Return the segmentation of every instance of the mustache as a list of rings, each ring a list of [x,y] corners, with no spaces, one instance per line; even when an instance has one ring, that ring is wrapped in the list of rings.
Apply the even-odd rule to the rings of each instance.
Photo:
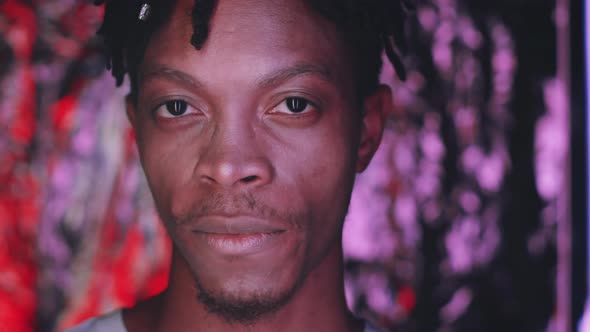
[[[205,216],[220,215],[224,216],[245,215],[268,220],[280,220],[289,224],[297,228],[302,228],[305,220],[309,217],[309,213],[304,211],[294,210],[279,210],[272,206],[264,202],[262,198],[256,196],[251,192],[244,192],[229,194],[221,192],[214,192],[209,195],[205,196],[202,200],[195,202],[187,212],[182,215],[173,217],[173,223],[179,226],[184,224],[191,223]]]

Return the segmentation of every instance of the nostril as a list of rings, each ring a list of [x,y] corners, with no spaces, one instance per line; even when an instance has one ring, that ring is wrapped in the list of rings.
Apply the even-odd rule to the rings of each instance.
[[[258,177],[254,175],[250,176],[248,176],[243,178],[241,181],[247,183],[253,182],[253,181],[257,180]]]

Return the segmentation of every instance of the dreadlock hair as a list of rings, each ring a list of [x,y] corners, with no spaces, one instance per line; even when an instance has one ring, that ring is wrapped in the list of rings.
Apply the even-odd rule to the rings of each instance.
[[[381,54],[385,52],[400,79],[404,80],[406,75],[401,56],[406,50],[404,31],[405,20],[409,10],[413,8],[407,0],[305,0],[308,6],[336,25],[355,55],[358,92],[361,97],[367,96],[377,88],[382,65]],[[104,19],[98,33],[104,39],[107,67],[115,78],[118,86],[122,84],[125,74],[129,74],[131,85],[131,96],[136,102],[137,94],[137,80],[138,66],[142,61],[150,36],[162,26],[169,17],[176,1],[166,0],[147,0],[151,8],[149,20],[139,20],[138,15],[141,7],[146,1],[134,0],[95,0],[97,6],[106,2]],[[196,50],[201,50],[207,40],[210,27],[210,22],[218,0],[194,0],[194,5],[191,13],[193,32],[190,42]]]

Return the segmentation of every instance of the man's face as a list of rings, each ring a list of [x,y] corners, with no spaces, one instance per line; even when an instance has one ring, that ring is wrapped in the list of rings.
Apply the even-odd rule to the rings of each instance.
[[[362,128],[351,61],[344,55],[348,52],[334,26],[304,6],[302,1],[275,0],[243,1],[220,1],[212,18],[210,34],[202,50],[196,51],[188,42],[193,31],[189,14],[195,1],[187,0],[178,3],[170,20],[150,41],[139,73],[137,106],[129,110],[135,129],[142,162],[158,210],[177,249],[186,261],[201,292],[217,302],[238,305],[264,303],[270,306],[285,302],[310,271],[323,262],[329,251],[340,245],[340,235],[352,188]]]

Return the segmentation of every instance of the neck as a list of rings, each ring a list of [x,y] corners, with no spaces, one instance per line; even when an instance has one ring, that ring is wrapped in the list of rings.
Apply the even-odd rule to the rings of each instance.
[[[129,332],[142,331],[158,332],[163,331],[255,331],[263,332],[272,331],[297,332],[302,331],[351,332],[363,330],[361,322],[352,317],[347,308],[344,292],[343,277],[343,261],[341,245],[333,245],[329,253],[309,274],[289,302],[270,316],[248,325],[230,324],[219,317],[208,312],[202,303],[197,300],[197,295],[192,275],[184,259],[174,249],[168,289],[159,296],[124,313],[125,323]]]

